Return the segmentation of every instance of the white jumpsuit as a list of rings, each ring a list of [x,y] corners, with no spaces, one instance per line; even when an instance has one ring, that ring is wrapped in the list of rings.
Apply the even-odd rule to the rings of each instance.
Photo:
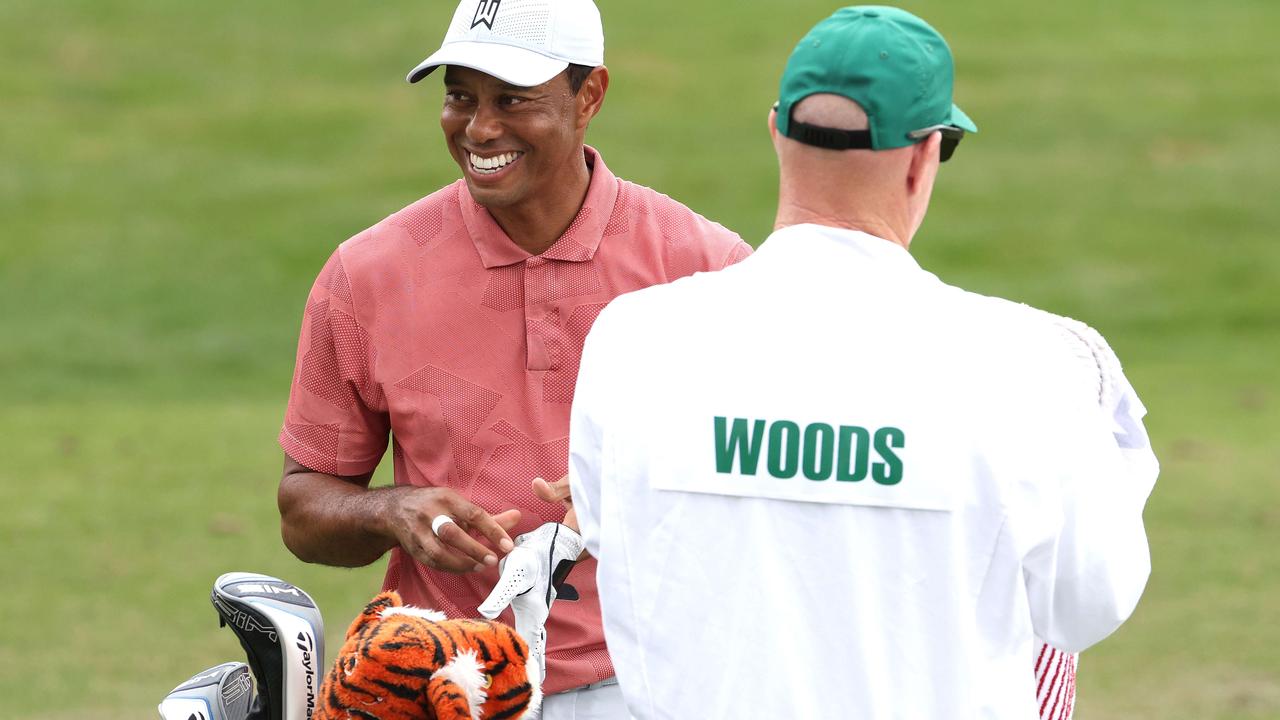
[[[1111,634],[1132,613],[1150,573],[1149,553],[1141,513],[1158,471],[1140,420],[1144,411],[1103,340],[1083,324],[943,284],[897,245],[863,233],[804,224],[775,232],[755,255],[734,267],[621,296],[601,314],[587,340],[572,411],[570,480],[587,549],[596,556],[606,638],[630,713],[637,718],[1036,718],[1047,693],[1033,671],[1040,637],[1067,653],[1078,652]]]

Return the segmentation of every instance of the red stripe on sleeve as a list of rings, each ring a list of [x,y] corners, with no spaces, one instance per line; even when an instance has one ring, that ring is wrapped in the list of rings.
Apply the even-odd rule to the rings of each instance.
[[[1043,644],[1035,665],[1035,672],[1038,674],[1041,666],[1041,662],[1044,658],[1045,654],[1049,647],[1047,644]]]
[[[1062,673],[1062,667],[1066,658],[1066,653],[1061,653],[1055,670],[1053,678],[1050,683],[1049,691],[1045,696],[1040,707],[1040,715],[1042,719],[1045,718],[1045,711],[1049,698],[1053,693],[1053,689]]]
[[[1062,720],[1069,720],[1073,717],[1076,694],[1076,674],[1078,666],[1078,655],[1073,657],[1073,661],[1070,670],[1069,680],[1070,688],[1068,696],[1068,700]]]
[[[1050,708],[1048,716],[1044,716],[1043,709],[1041,713],[1042,720],[1053,720],[1058,717],[1057,712],[1060,705],[1065,709],[1065,705],[1062,701],[1068,685],[1069,673],[1069,668],[1067,677],[1064,677],[1063,681],[1059,686],[1053,704]],[[1067,660],[1068,665],[1071,663]]]
[[[1037,699],[1040,696],[1044,681],[1048,674],[1049,667],[1053,662],[1054,655],[1058,652],[1055,648],[1050,652],[1048,660],[1044,667],[1044,674],[1039,674],[1039,667],[1037,667],[1038,681],[1036,692]]]

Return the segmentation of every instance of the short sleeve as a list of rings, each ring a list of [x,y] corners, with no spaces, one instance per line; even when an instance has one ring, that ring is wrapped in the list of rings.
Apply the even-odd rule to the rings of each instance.
[[[343,266],[340,247],[329,259],[312,288],[305,307],[289,401],[279,439],[282,449],[292,459],[310,469],[339,476],[353,476],[372,472],[386,450],[389,428],[385,398],[372,377],[373,350],[367,331],[357,323],[352,301],[351,283]]]
[[[723,269],[732,265],[736,264],[751,255],[753,251],[750,245],[739,239],[731,248],[728,254],[718,269]]]

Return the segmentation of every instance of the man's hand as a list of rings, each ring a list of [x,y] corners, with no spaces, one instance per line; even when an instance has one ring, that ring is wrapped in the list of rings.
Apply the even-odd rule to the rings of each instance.
[[[545,502],[560,502],[566,509],[566,513],[562,522],[576,532],[580,530],[577,523],[576,514],[572,501],[568,474],[551,483],[540,477],[533,479],[532,484],[535,495]]]
[[[577,532],[559,523],[546,523],[535,530],[517,537],[515,548],[502,560],[500,579],[489,596],[478,608],[479,613],[489,619],[496,618],[509,604],[514,612],[516,629],[529,645],[531,664],[537,671],[539,680],[545,676],[545,624],[551,605],[559,595],[567,599],[577,599],[576,591],[562,584],[565,576],[583,550],[583,540]]]
[[[406,486],[368,488],[372,473],[356,476],[336,476],[309,469],[286,455],[278,496],[282,537],[287,547],[300,559],[310,562],[349,567],[369,565],[397,545],[427,567],[457,573],[470,572],[497,564],[497,554],[508,552],[514,545],[507,532],[519,522],[520,512],[514,509],[491,515],[450,489]],[[432,529],[433,519],[445,515],[453,521],[439,525],[439,537]],[[471,537],[473,531],[481,540]]]
[[[519,522],[521,512],[514,508],[492,516],[451,489],[443,488],[412,487],[399,489],[388,509],[388,529],[395,537],[400,547],[425,566],[453,573],[478,571],[498,563],[496,554],[469,533],[476,532],[500,552],[510,552],[515,546],[507,532]],[[443,514],[454,521],[440,524],[436,533],[432,528],[432,520]]]

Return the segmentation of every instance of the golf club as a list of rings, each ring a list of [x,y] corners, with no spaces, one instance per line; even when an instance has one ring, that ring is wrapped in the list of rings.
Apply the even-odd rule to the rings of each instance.
[[[234,572],[222,575],[216,580],[211,595],[211,600],[220,617],[221,623],[232,628],[244,649],[259,690],[247,720],[307,720],[312,714],[324,664],[323,622],[318,608],[310,596],[300,589],[278,578],[254,573]]]
[[[253,695],[253,682],[247,665],[240,662],[227,662],[202,671],[178,686],[165,697],[158,707],[162,720],[247,720]]]

